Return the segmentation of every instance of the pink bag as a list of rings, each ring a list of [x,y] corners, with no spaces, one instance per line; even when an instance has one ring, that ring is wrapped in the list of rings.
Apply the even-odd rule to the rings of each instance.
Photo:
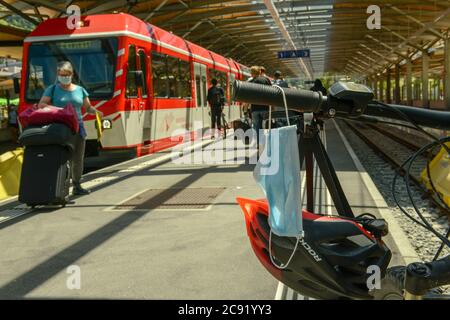
[[[66,106],[67,107],[61,108],[53,106],[48,106],[39,110],[36,105],[30,107],[22,112],[19,116],[19,120],[23,128],[33,125],[46,125],[52,123],[62,123],[68,126],[74,133],[78,133],[79,129],[78,117],[76,112],[71,103]]]

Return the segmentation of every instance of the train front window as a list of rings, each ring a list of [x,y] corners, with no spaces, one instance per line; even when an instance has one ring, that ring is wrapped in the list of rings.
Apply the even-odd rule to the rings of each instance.
[[[29,48],[28,61],[28,74],[26,84],[26,100],[32,102],[39,101],[45,89],[56,82],[56,67],[59,61],[70,61],[74,68],[74,73],[73,82],[85,88],[88,92],[91,99],[106,99],[111,98],[114,90],[115,71],[117,52],[117,39],[113,38],[104,38],[106,39],[44,42],[36,43],[32,43]]]

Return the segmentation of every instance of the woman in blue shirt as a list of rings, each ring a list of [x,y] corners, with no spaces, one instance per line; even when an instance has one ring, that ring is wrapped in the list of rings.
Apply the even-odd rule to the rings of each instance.
[[[64,108],[71,102],[77,113],[80,130],[76,140],[75,147],[73,154],[71,167],[72,171],[72,182],[74,187],[73,192],[74,195],[82,195],[89,194],[88,190],[82,188],[80,183],[83,170],[86,133],[82,117],[82,107],[84,107],[87,113],[92,114],[98,113],[102,117],[103,113],[93,108],[90,102],[87,91],[82,87],[72,83],[73,75],[73,68],[71,63],[67,61],[57,63],[57,75],[58,83],[50,86],[45,90],[41,99],[38,105],[39,108],[43,108],[49,105]]]

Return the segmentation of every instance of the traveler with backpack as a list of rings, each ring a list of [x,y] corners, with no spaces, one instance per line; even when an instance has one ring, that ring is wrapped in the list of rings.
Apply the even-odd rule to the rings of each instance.
[[[283,79],[282,74],[280,71],[276,71],[274,74],[274,78],[273,85],[276,85],[283,88],[289,88],[289,86],[287,82]]]
[[[282,88],[289,88],[289,86],[287,82],[283,79],[282,74],[280,71],[276,71],[274,74],[274,79],[272,83],[274,85],[278,86]],[[285,108],[280,106],[274,106],[273,109],[273,111],[280,111],[285,110]]]
[[[260,66],[260,76],[265,78],[271,82],[270,78],[266,75],[266,70],[264,66]]]
[[[223,109],[225,102],[225,94],[223,88],[218,87],[218,83],[217,79],[211,79],[211,86],[208,91],[207,100],[210,106],[211,123],[211,127],[213,131],[211,139],[215,139],[215,134],[216,124],[219,131],[221,128],[221,118]]]
[[[256,131],[257,137],[257,144],[259,149],[259,134],[263,127],[263,123],[264,117],[269,111],[269,106],[265,105],[259,105],[251,104],[251,116],[253,129]],[[260,67],[256,66],[252,66],[250,72],[251,70],[252,79],[250,82],[259,84],[268,85],[272,85],[270,80],[266,76],[262,76]]]
[[[98,114],[103,118],[103,113],[92,107],[89,98],[88,92],[82,87],[72,83],[74,72],[71,62],[65,61],[57,63],[57,77],[58,83],[50,86],[45,90],[37,108],[44,108],[50,105],[61,108],[63,108],[70,104],[74,107],[78,115],[79,129],[71,162],[71,174],[73,186],[73,195],[85,195],[91,193],[87,190],[82,188],[80,181],[83,172],[84,160],[86,131],[83,124],[82,110],[83,106],[88,114]]]
[[[321,92],[325,97],[327,94],[327,90],[323,85],[320,79],[316,79],[314,82],[314,86],[310,88],[310,91],[319,92]]]

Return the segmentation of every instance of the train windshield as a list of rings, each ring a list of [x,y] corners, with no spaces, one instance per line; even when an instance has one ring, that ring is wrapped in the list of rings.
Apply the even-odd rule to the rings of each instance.
[[[113,38],[107,38],[103,39],[94,39],[32,43],[29,48],[28,59],[28,73],[26,85],[26,100],[31,101],[39,101],[45,89],[50,85],[56,83],[56,71],[57,63],[61,61],[70,61],[74,68],[74,73],[73,82],[84,87],[88,92],[91,99],[106,99],[111,98],[114,90],[115,69],[117,53],[117,39]]]

